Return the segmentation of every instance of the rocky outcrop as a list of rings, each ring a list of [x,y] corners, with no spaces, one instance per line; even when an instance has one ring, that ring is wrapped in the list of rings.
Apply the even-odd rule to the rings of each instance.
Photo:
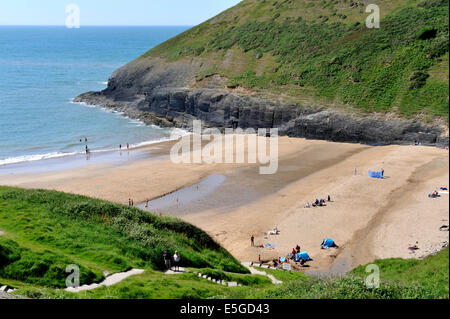
[[[278,128],[280,135],[344,142],[352,142],[381,145],[390,144],[405,144],[419,141],[425,145],[447,146],[449,142],[448,134],[441,124],[425,124],[417,120],[411,120],[372,114],[358,115],[336,108],[319,107],[311,105],[288,104],[230,90],[224,88],[223,79],[214,76],[201,87],[195,87],[197,76],[206,70],[201,60],[182,60],[168,63],[158,58],[142,58],[134,61],[116,71],[109,81],[108,86],[103,92],[89,92],[76,97],[75,102],[82,102],[123,112],[132,118],[138,118],[149,124],[186,128],[190,128],[194,119],[201,119],[205,126],[221,128]]]
[[[440,126],[426,125],[414,120],[396,119],[389,119],[378,116],[356,116],[332,109],[275,103],[269,100],[232,93],[225,90],[213,89],[160,88],[149,93],[140,93],[131,97],[116,99],[107,92],[90,92],[77,97],[75,102],[83,102],[120,111],[133,118],[138,118],[149,124],[179,127],[189,129],[193,119],[201,119],[205,126],[223,128],[279,128],[279,135],[344,142],[352,142],[381,145],[390,144],[405,144],[419,141],[425,145],[446,146],[450,142]]]

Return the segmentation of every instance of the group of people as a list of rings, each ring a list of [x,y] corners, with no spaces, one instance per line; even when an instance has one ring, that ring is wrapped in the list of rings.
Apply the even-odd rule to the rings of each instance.
[[[173,266],[175,271],[179,271],[180,268],[179,267],[181,261],[181,257],[178,251],[175,251],[174,255],[172,256],[170,252],[166,249],[163,254],[164,263],[165,263],[166,270],[170,270],[172,268],[172,264]]]
[[[128,151],[130,148],[130,147],[128,143],[126,145]],[[122,144],[119,145],[119,150],[122,150]]]
[[[280,263],[289,263],[290,260],[297,262],[301,265],[303,265],[308,261],[312,261],[312,260],[306,252],[301,252],[301,248],[298,244],[295,248],[294,247],[291,253],[290,253],[285,257],[280,257],[279,260]]]
[[[88,141],[87,137],[84,137],[85,148],[85,152],[87,156],[88,155],[90,154],[90,150],[87,143],[88,143]],[[79,141],[81,142],[79,143],[83,143],[83,137],[81,137]]]
[[[134,200],[130,198],[129,199],[129,205],[130,207],[134,207]]]
[[[331,202],[331,197],[329,194],[327,200],[324,199],[316,199],[312,204],[308,203],[305,205],[305,208],[318,207],[322,207],[327,206],[326,203],[327,201],[330,202]]]
[[[435,190],[431,195],[432,198],[435,198],[440,196],[438,191]]]

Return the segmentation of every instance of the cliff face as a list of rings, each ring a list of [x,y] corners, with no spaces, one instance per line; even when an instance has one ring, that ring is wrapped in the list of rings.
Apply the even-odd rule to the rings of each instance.
[[[116,93],[102,92],[90,92],[77,97],[77,101],[114,109],[124,112],[131,117],[141,119],[147,123],[163,126],[172,126],[190,129],[193,120],[198,119],[202,120],[205,126],[221,128],[278,128],[280,135],[345,142],[355,142],[375,145],[396,144],[406,144],[417,140],[426,145],[448,146],[449,140],[441,126],[423,124],[417,121],[400,119],[387,119],[380,116],[357,116],[326,108],[319,108],[312,106],[300,106],[293,104],[276,104],[270,100],[233,93],[219,89],[202,89],[172,88],[165,87],[154,89],[148,92],[142,92],[130,96],[115,88]]]
[[[235,44],[227,48],[215,49],[216,43],[227,29],[223,29],[223,22],[232,19],[235,25],[232,29],[243,28],[251,34],[252,26],[245,25],[249,9],[255,4],[259,10],[265,6],[281,10],[281,18],[285,9],[303,2],[284,1],[283,5],[264,1],[246,0],[236,7],[201,25],[163,44],[141,57],[116,71],[110,78],[107,89],[101,92],[89,92],[78,97],[75,101],[116,109],[152,124],[189,128],[193,119],[201,119],[206,126],[222,128],[279,128],[280,134],[298,137],[373,144],[409,143],[419,141],[427,145],[448,145],[448,132],[446,120],[439,116],[427,122],[421,121],[417,115],[401,116],[394,111],[394,104],[409,96],[419,96],[428,83],[416,88],[409,81],[416,81],[407,73],[404,82],[387,83],[385,88],[378,84],[380,90],[374,99],[387,100],[386,96],[393,95],[391,87],[400,88],[388,109],[379,112],[375,104],[371,106],[372,112],[358,108],[359,102],[346,102],[339,94],[349,96],[345,90],[355,90],[355,96],[371,93],[364,88],[372,86],[374,79],[366,79],[361,66],[361,76],[338,55],[327,59],[326,78],[341,90],[326,102],[302,97],[320,95],[322,80],[310,83],[305,73],[295,71],[296,61],[287,62],[278,57],[276,51],[264,53],[264,57],[254,55],[253,49],[242,51],[242,45]],[[277,34],[282,33],[290,17],[286,17]],[[286,78],[282,70],[290,66],[294,69]],[[446,1],[436,1],[431,5],[445,7]],[[271,18],[269,24],[257,27],[274,27],[275,20]],[[437,60],[427,67],[440,66],[443,61]],[[447,99],[439,97],[437,101],[448,105],[448,92]],[[351,27],[348,31],[351,35],[360,34]],[[201,51],[198,47],[197,39],[203,39]],[[348,68],[351,82],[345,79]],[[218,25],[222,26],[220,30],[210,31]],[[361,97],[361,106],[368,102]],[[362,89],[357,91],[353,85],[359,85]],[[390,79],[381,79],[382,85]],[[318,78],[323,70],[317,69]],[[387,63],[387,57],[383,56],[383,63]],[[285,79],[280,85],[279,77]],[[435,95],[428,100],[433,103]],[[300,42],[304,46],[309,43]]]

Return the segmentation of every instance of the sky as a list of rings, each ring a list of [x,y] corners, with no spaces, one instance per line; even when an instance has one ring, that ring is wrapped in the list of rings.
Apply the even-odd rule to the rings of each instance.
[[[37,0],[0,0],[0,25],[64,25],[70,13],[66,13],[67,6],[73,4],[78,6],[80,13],[80,26],[92,26],[96,25],[107,26],[140,26],[169,25],[192,26],[200,23],[239,3],[242,0]]]

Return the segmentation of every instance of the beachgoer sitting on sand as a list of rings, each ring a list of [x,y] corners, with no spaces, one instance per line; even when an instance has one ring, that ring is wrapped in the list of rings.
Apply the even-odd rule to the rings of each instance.
[[[310,202],[309,204],[308,202],[305,206],[305,208],[311,208]]]
[[[273,229],[274,230],[271,230],[266,234],[271,235],[278,235],[279,233],[279,231],[276,225]]]
[[[429,195],[429,197],[434,198],[440,197],[439,193],[435,190],[434,192]]]
[[[301,248],[300,247],[298,244],[295,249],[297,253],[299,253]]]

